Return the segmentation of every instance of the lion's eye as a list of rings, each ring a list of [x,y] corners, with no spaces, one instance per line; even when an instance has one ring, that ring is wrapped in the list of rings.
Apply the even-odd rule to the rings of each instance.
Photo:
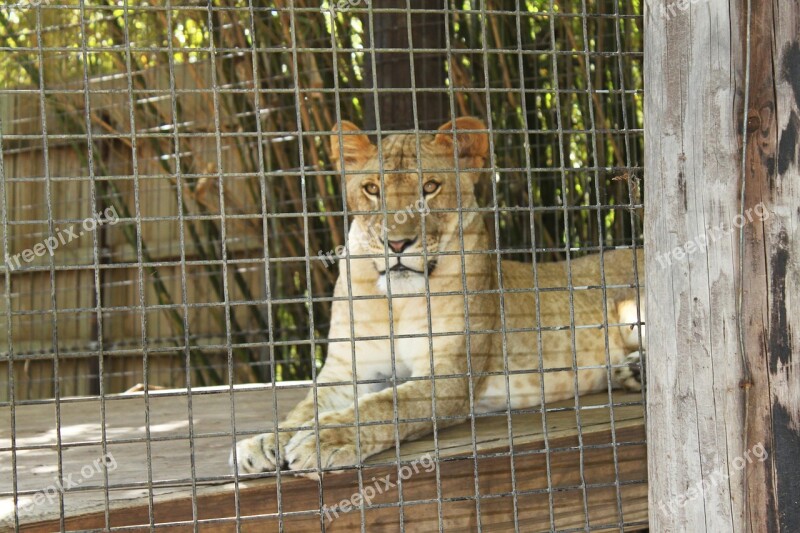
[[[373,196],[377,196],[380,192],[380,188],[377,184],[373,183],[368,183],[364,185],[364,191],[368,194]]]
[[[435,193],[440,187],[440,183],[432,180],[427,182],[423,185],[423,192],[427,195]]]

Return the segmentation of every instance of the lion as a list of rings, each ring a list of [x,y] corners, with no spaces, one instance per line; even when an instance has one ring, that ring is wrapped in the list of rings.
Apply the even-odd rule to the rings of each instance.
[[[642,317],[628,312],[621,323],[621,302],[637,302],[634,263],[643,264],[641,251],[618,249],[561,262],[534,264],[499,259],[476,199],[475,184],[490,177],[484,169],[490,146],[485,123],[470,116],[442,125],[436,135],[389,135],[382,139],[380,151],[352,122],[344,121],[332,131],[331,150],[337,170],[345,172],[346,200],[352,219],[335,289],[326,361],[307,397],[291,410],[276,433],[266,433],[238,442],[231,460],[240,473],[262,473],[282,469],[312,477],[353,466],[403,440],[416,438],[467,419],[472,414],[528,408],[612,387],[639,388],[638,367],[629,357],[635,342],[626,324],[638,323]]]

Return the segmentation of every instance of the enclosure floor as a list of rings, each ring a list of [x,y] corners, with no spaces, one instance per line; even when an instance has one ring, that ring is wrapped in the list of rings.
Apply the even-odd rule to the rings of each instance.
[[[636,529],[647,524],[646,452],[641,394],[613,394],[614,435],[607,393],[581,397],[580,436],[573,400],[547,406],[547,455],[541,412],[512,415],[513,475],[506,413],[476,419],[474,446],[469,423],[438,432],[439,469],[427,473],[426,462],[419,462],[415,473],[403,472],[402,491],[398,491],[395,449],[370,458],[361,473],[362,494],[374,493],[372,508],[319,516],[321,505],[330,508],[360,492],[357,471],[325,476],[323,483],[284,474],[278,481],[274,474],[233,483],[228,460],[231,447],[231,396],[234,400],[236,431],[240,436],[272,428],[273,388],[262,386],[237,387],[232,395],[227,387],[192,389],[193,447],[189,437],[188,397],[185,390],[127,394],[99,399],[65,399],[60,402],[61,475],[73,483],[63,494],[64,524],[60,524],[60,502],[55,490],[59,471],[57,416],[53,402],[15,407],[16,491],[29,491],[19,497],[21,531],[104,529],[127,526],[126,531],[149,530],[149,524],[171,524],[168,530],[193,530],[195,519],[205,531],[236,531],[237,503],[241,530],[276,531],[282,519],[285,531],[315,531],[325,524],[325,531],[354,531],[365,521],[368,531],[398,531],[401,520],[407,531],[476,530],[479,519],[484,531],[514,531],[515,516],[520,531],[578,528]],[[0,531],[13,529],[11,408],[2,407],[0,417]],[[399,456],[405,462],[436,455],[433,435],[400,445]],[[284,384],[276,389],[279,416],[305,395],[305,390]],[[96,460],[109,453],[108,481]],[[103,410],[107,447],[102,449]],[[548,465],[552,496],[548,494]],[[145,415],[149,403],[149,424]]]

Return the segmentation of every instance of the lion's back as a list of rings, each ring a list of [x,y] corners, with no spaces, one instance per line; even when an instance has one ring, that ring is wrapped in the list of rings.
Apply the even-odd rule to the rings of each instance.
[[[552,370],[546,374],[545,385],[547,397],[553,399],[573,397],[576,393],[573,367],[596,367],[606,364],[606,331],[608,331],[609,359],[615,365],[625,354],[624,343],[617,328],[606,326],[618,322],[614,304],[618,299],[634,299],[636,292],[631,286],[636,280],[633,267],[634,255],[633,250],[614,250],[605,253],[602,268],[599,254],[572,259],[568,268],[566,261],[537,264],[535,279],[533,264],[513,261],[503,262],[503,282],[505,354],[497,354],[490,365],[493,371],[503,371],[506,366],[510,372],[512,407],[517,408],[537,405],[541,396],[540,368]],[[482,406],[487,410],[500,407],[505,398],[505,376],[497,375],[486,380]],[[578,394],[603,389],[607,383],[607,372],[603,367],[579,371]],[[637,251],[637,260],[643,268],[643,255]]]

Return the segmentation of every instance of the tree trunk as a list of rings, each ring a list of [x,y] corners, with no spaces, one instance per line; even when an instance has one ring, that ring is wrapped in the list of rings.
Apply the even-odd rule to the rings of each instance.
[[[437,13],[414,13],[410,14],[411,26],[411,43],[409,43],[408,13],[371,13],[373,28],[370,32],[370,15],[363,14],[366,29],[367,47],[373,37],[375,46],[374,71],[372,53],[365,55],[367,87],[399,90],[377,94],[377,107],[375,103],[376,92],[369,93],[366,98],[365,119],[365,129],[377,129],[378,119],[382,131],[415,129],[414,102],[415,97],[419,129],[434,130],[450,119],[450,108],[446,85],[446,69],[445,11]],[[413,9],[442,9],[442,2],[434,0],[414,0],[411,4]],[[407,9],[406,0],[382,0],[372,4],[382,9],[390,8]],[[408,51],[382,52],[381,49],[409,50],[414,49],[433,49],[442,51],[413,53],[413,84],[411,55]],[[411,92],[412,88],[433,88],[441,90],[433,92]]]

